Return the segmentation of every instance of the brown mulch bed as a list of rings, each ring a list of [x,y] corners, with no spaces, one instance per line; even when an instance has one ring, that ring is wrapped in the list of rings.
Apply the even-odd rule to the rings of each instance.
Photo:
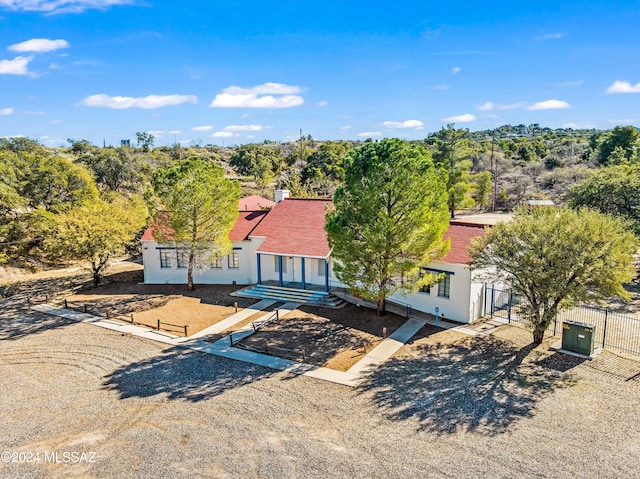
[[[231,297],[230,293],[239,289],[237,285],[197,285],[195,291],[188,291],[185,285],[148,285],[136,283],[113,283],[107,285],[87,289],[67,298],[68,306],[82,311],[86,305],[88,313],[126,321],[132,320],[136,323],[156,327],[159,319],[166,330],[176,334],[184,334],[183,326],[187,325],[187,335],[191,335],[228,317],[236,312],[235,303],[239,310],[255,303],[253,299]]]
[[[386,337],[406,322],[406,318],[390,313],[380,317],[372,310],[349,304],[340,309],[333,309],[302,306],[276,321],[271,323],[239,343],[243,346],[262,351],[275,355],[303,361],[307,363],[343,371],[347,370],[360,360],[383,340],[383,328],[386,328]]]

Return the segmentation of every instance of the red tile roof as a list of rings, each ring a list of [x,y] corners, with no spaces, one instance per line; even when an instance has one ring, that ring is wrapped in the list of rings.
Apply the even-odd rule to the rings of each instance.
[[[270,210],[263,210],[261,211],[241,211],[232,229],[229,234],[229,239],[232,241],[240,241],[245,240],[254,229],[265,217]]]
[[[274,207],[266,217],[254,230],[251,234],[252,237],[259,236],[267,237],[257,250],[257,252],[289,255],[319,257],[328,257],[330,250],[326,233],[324,229],[326,210],[332,206],[332,200],[320,199],[285,199]]]
[[[241,241],[246,239],[251,232],[267,214],[270,210],[262,210],[260,211],[241,211],[232,228],[229,234],[229,239],[232,241]],[[152,223],[144,233],[141,239],[142,240],[154,241],[154,231],[158,229],[157,223]],[[169,239],[172,237],[168,234]]]
[[[271,208],[276,204],[270,200],[257,195],[252,195],[250,196],[244,197],[239,200],[239,211],[258,211]]]
[[[466,264],[470,263],[472,259],[469,255],[468,248],[472,240],[477,237],[483,236],[485,231],[485,225],[471,224],[461,224],[453,222],[449,227],[444,236],[444,239],[451,239],[451,248],[447,253],[440,261],[457,264]]]

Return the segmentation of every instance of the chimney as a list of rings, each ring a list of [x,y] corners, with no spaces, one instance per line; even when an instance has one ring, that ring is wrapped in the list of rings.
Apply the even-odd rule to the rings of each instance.
[[[284,199],[289,198],[290,191],[285,189],[277,189],[279,190],[275,190],[275,203],[277,204],[284,200]]]

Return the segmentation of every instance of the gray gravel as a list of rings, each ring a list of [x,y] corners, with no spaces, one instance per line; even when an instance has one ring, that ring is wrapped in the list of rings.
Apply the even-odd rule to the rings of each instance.
[[[21,312],[2,301],[0,319],[0,450],[29,452],[76,451],[95,452],[95,463],[0,463],[0,477],[210,478],[388,478],[639,477],[640,457],[640,381],[625,380],[638,364],[626,361],[624,374],[615,374],[615,367],[595,369],[593,365],[545,354],[529,355],[527,361],[500,339],[460,339],[441,346],[421,339],[406,347],[359,390],[159,344],[86,325]]]

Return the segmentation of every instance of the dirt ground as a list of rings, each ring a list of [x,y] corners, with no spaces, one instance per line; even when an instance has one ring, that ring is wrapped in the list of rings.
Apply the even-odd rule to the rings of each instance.
[[[122,283],[113,283],[81,291],[77,294],[67,298],[67,306],[83,311],[85,304],[89,313],[125,321],[132,320],[136,323],[156,327],[160,320],[161,329],[184,336],[184,326],[187,325],[187,337],[236,313],[235,303],[239,310],[255,303],[253,299],[232,297],[228,294],[240,288],[235,285],[197,285],[195,291],[187,291],[185,285],[149,285],[127,282]]]
[[[346,477],[354,479],[455,478],[637,478],[640,459],[638,416],[640,397],[640,364],[621,360],[605,351],[592,362],[548,351],[549,340],[532,350],[530,332],[507,326],[483,338],[474,338],[452,331],[423,330],[356,389],[134,337],[86,324],[46,316],[6,300],[0,309],[0,412],[0,441],[3,451],[14,453],[40,453],[40,462],[0,462],[0,478],[64,478],[290,478]],[[95,452],[95,462],[44,462],[43,453]]]
[[[263,351],[269,354],[303,361],[315,365],[346,371],[383,340],[385,335],[382,329],[386,328],[386,337],[392,333],[405,322],[407,319],[391,313],[379,318],[373,310],[349,304],[340,309],[333,309],[304,306],[271,323],[239,343],[243,346]]]

